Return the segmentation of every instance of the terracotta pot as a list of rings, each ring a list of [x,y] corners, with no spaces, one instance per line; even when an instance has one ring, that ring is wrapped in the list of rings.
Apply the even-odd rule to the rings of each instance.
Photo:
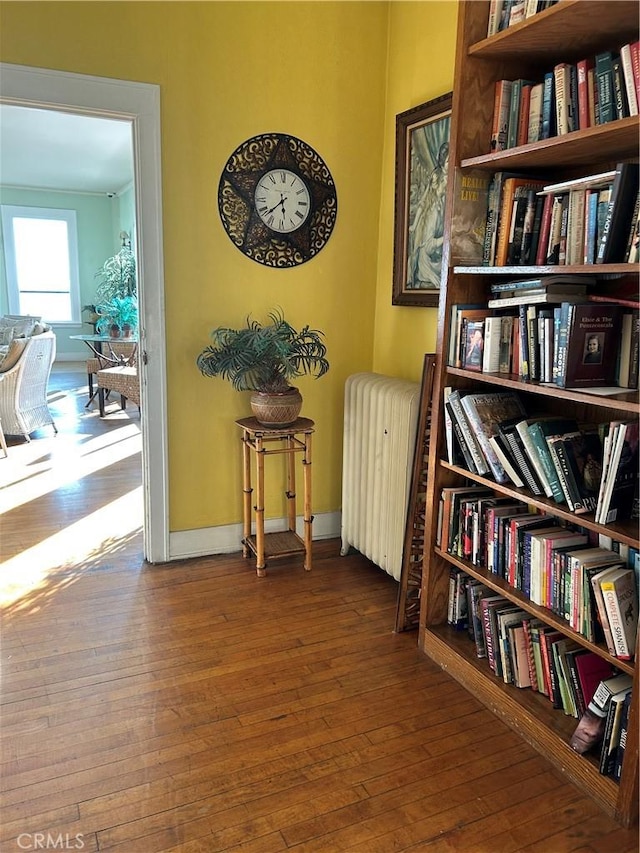
[[[114,338],[118,338],[121,336],[121,332],[120,327],[116,324],[112,324],[109,328],[109,333],[110,337]]]
[[[297,388],[291,387],[287,391],[274,393],[262,392],[253,392],[250,399],[251,409],[258,422],[266,426],[278,427],[287,426],[294,422],[298,417],[302,406],[302,397]]]

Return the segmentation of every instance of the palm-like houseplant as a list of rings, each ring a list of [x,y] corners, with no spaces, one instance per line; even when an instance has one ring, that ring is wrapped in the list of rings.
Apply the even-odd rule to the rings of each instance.
[[[239,329],[217,327],[211,334],[212,344],[206,347],[197,358],[197,365],[203,375],[213,377],[218,376],[229,381],[237,391],[252,391],[251,404],[255,416],[260,422],[280,426],[293,422],[299,413],[302,402],[298,389],[290,385],[289,380],[307,374],[320,378],[330,369],[322,332],[305,326],[298,332],[285,320],[281,310],[268,314],[270,322],[264,325],[248,316],[245,326]]]
[[[138,322],[136,265],[134,253],[131,251],[129,238],[127,232],[121,232],[121,249],[113,256],[107,259],[96,275],[99,280],[96,290],[95,305],[85,307],[93,310],[98,317],[96,321],[96,330],[102,334],[109,333],[114,336],[127,335],[129,329],[135,329]]]
[[[99,316],[96,325],[97,331],[102,334],[108,334],[114,337],[129,337],[138,324],[138,315],[137,300],[132,296],[127,295],[122,297],[116,296],[104,304],[98,306],[97,311]]]

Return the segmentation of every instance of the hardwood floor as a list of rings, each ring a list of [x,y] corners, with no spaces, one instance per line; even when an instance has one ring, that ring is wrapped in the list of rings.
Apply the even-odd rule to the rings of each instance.
[[[86,410],[84,374],[56,371],[50,384],[60,433],[55,439],[45,432],[29,444],[9,439],[9,459],[0,459],[3,622],[2,633],[2,851],[52,848],[131,852],[243,853],[384,853],[414,851],[473,853],[605,853],[638,850],[637,830],[623,830],[452,679],[417,652],[415,633],[393,634],[397,583],[359,555],[340,557],[338,541],[315,542],[313,572],[305,573],[298,558],[274,563],[263,580],[239,554],[151,567],[142,560],[139,431],[136,409],[102,420]]]

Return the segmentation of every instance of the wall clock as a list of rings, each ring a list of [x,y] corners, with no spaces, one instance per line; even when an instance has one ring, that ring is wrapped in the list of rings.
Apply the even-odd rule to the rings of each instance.
[[[294,136],[278,133],[265,133],[246,140],[230,156],[221,174],[218,190],[219,213],[226,232],[231,240],[248,258],[267,266],[285,268],[300,265],[314,257],[326,244],[334,228],[337,212],[337,193],[331,173],[321,157],[311,146]]]

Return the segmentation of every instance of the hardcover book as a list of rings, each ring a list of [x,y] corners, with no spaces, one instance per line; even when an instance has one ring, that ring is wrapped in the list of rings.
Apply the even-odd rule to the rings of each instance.
[[[613,775],[614,765],[620,738],[620,734],[624,705],[626,700],[626,696],[631,693],[631,687],[627,690],[619,693],[612,697],[607,714],[604,731],[600,758],[599,771],[602,775],[609,776]]]
[[[639,425],[637,421],[620,423],[617,427],[615,435],[615,444],[612,448],[610,461],[607,471],[604,496],[598,517],[600,523],[607,524],[631,515],[631,508],[638,489]]]
[[[461,400],[464,411],[496,481],[501,483],[506,482],[507,478],[505,471],[488,439],[498,432],[498,424],[503,421],[520,415],[525,416],[525,411],[522,403],[516,392],[499,392],[482,394],[466,394]]]
[[[583,700],[585,709],[591,701],[597,687],[602,680],[612,677],[613,673],[613,668],[610,662],[593,652],[588,651],[577,657],[575,661],[577,671]]]
[[[550,454],[546,441],[547,437],[553,435],[558,435],[578,430],[578,423],[573,419],[548,417],[532,420],[529,424],[529,432],[537,452],[540,463],[547,477],[554,500],[558,503],[562,503],[566,501],[559,479],[558,474]]]
[[[618,568],[600,577],[599,582],[602,591],[605,608],[608,618],[617,657],[628,660],[632,658],[634,653],[638,622],[638,596],[634,571],[630,568]]]
[[[488,174],[479,170],[455,169],[454,200],[451,228],[451,264],[456,265],[481,265],[483,258],[483,250],[487,219],[489,180]]]
[[[603,264],[620,262],[624,261],[630,227],[639,186],[640,168],[638,163],[619,163],[616,167],[616,175],[613,182],[610,199],[597,252],[596,263]]]
[[[618,349],[621,337],[622,310],[620,306],[604,303],[572,304],[565,301],[562,306],[558,359],[561,371],[557,377],[557,383],[560,387],[581,388],[615,385]]]

